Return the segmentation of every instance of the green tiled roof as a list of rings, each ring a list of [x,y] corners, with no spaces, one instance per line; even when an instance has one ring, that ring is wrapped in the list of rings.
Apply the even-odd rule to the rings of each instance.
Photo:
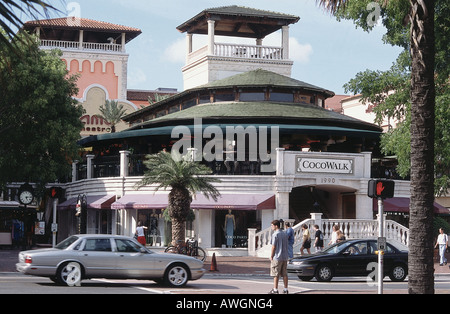
[[[346,125],[354,127],[379,131],[379,128],[375,125],[367,123],[357,119],[324,109],[315,105],[303,104],[265,102],[232,102],[210,103],[199,105],[155,119],[143,123],[141,127],[156,125],[169,124],[176,125],[179,121],[192,120],[195,118],[201,118],[208,121],[215,120],[223,122],[236,119],[246,120],[254,118],[259,119],[268,119],[282,123],[288,123],[293,121],[302,122],[307,121],[318,125],[333,124]]]
[[[263,86],[272,87],[289,87],[308,90],[323,93],[330,97],[334,96],[334,93],[330,91],[317,86],[282,75],[269,71],[261,69],[257,69],[255,70],[236,75],[201,86],[198,88],[227,88],[236,86],[241,87],[259,87]]]

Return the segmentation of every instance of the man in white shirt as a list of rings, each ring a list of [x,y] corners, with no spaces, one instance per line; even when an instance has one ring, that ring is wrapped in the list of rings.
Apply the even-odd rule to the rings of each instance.
[[[443,266],[447,264],[447,260],[445,257],[445,252],[448,247],[448,238],[447,234],[444,233],[444,229],[442,228],[439,229],[440,234],[439,235],[436,243],[435,248],[439,246],[440,262],[440,266]]]

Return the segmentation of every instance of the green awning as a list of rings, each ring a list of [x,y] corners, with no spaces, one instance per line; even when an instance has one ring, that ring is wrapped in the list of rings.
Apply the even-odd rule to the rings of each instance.
[[[202,129],[212,126],[221,128],[224,135],[226,134],[227,127],[234,128],[238,126],[242,127],[245,129],[251,126],[255,127],[257,130],[262,127],[267,127],[268,131],[272,130],[273,127],[278,127],[280,134],[293,134],[298,133],[316,135],[333,135],[354,137],[375,138],[380,136],[381,132],[368,130],[331,126],[307,125],[295,125],[273,124],[203,124]],[[114,133],[110,133],[87,137],[79,141],[78,144],[82,146],[89,146],[96,142],[120,140],[133,138],[162,135],[170,136],[172,134],[172,130],[178,126],[163,126],[165,127],[160,127],[144,129],[131,130]],[[187,127],[193,136],[194,134],[194,125],[187,125],[181,127]]]

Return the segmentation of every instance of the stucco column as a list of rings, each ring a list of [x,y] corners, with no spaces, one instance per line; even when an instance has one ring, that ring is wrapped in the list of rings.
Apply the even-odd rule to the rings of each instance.
[[[80,161],[74,161],[72,164],[72,182],[76,182],[77,180],[77,166],[79,162]]]
[[[86,155],[87,161],[87,179],[92,179],[93,175],[93,160],[95,157],[95,155]]]
[[[191,54],[193,50],[193,34],[191,33],[187,33],[186,36],[186,64],[188,64],[190,52]]]
[[[122,40],[121,46],[121,50],[124,54],[126,51],[126,33],[122,33],[122,38],[121,36]]]
[[[276,211],[274,219],[289,219],[289,199],[290,193],[288,192],[280,192],[276,193]]]
[[[130,151],[120,151],[120,177],[127,177],[129,174],[129,166],[128,168],[129,162],[129,157]]]
[[[208,55],[214,55],[215,33],[215,21],[213,20],[208,20]]]
[[[288,27],[287,25],[282,27],[282,41],[283,55],[283,59],[289,59],[289,25]]]
[[[356,199],[355,203],[356,209],[356,219],[373,219],[373,201],[372,199],[368,197],[366,193],[356,193],[355,197]]]
[[[80,30],[79,33],[79,45],[78,49],[83,50],[84,33],[84,30]]]

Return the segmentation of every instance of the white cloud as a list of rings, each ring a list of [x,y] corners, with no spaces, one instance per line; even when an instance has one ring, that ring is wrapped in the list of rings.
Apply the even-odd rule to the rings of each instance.
[[[290,38],[290,59],[299,63],[304,64],[309,63],[311,55],[313,54],[313,49],[311,45],[307,43],[306,44],[302,44],[298,42],[296,38]]]
[[[171,44],[164,50],[164,54],[162,58],[164,60],[169,62],[178,63],[184,63],[186,59],[186,39],[184,38],[180,38]]]

